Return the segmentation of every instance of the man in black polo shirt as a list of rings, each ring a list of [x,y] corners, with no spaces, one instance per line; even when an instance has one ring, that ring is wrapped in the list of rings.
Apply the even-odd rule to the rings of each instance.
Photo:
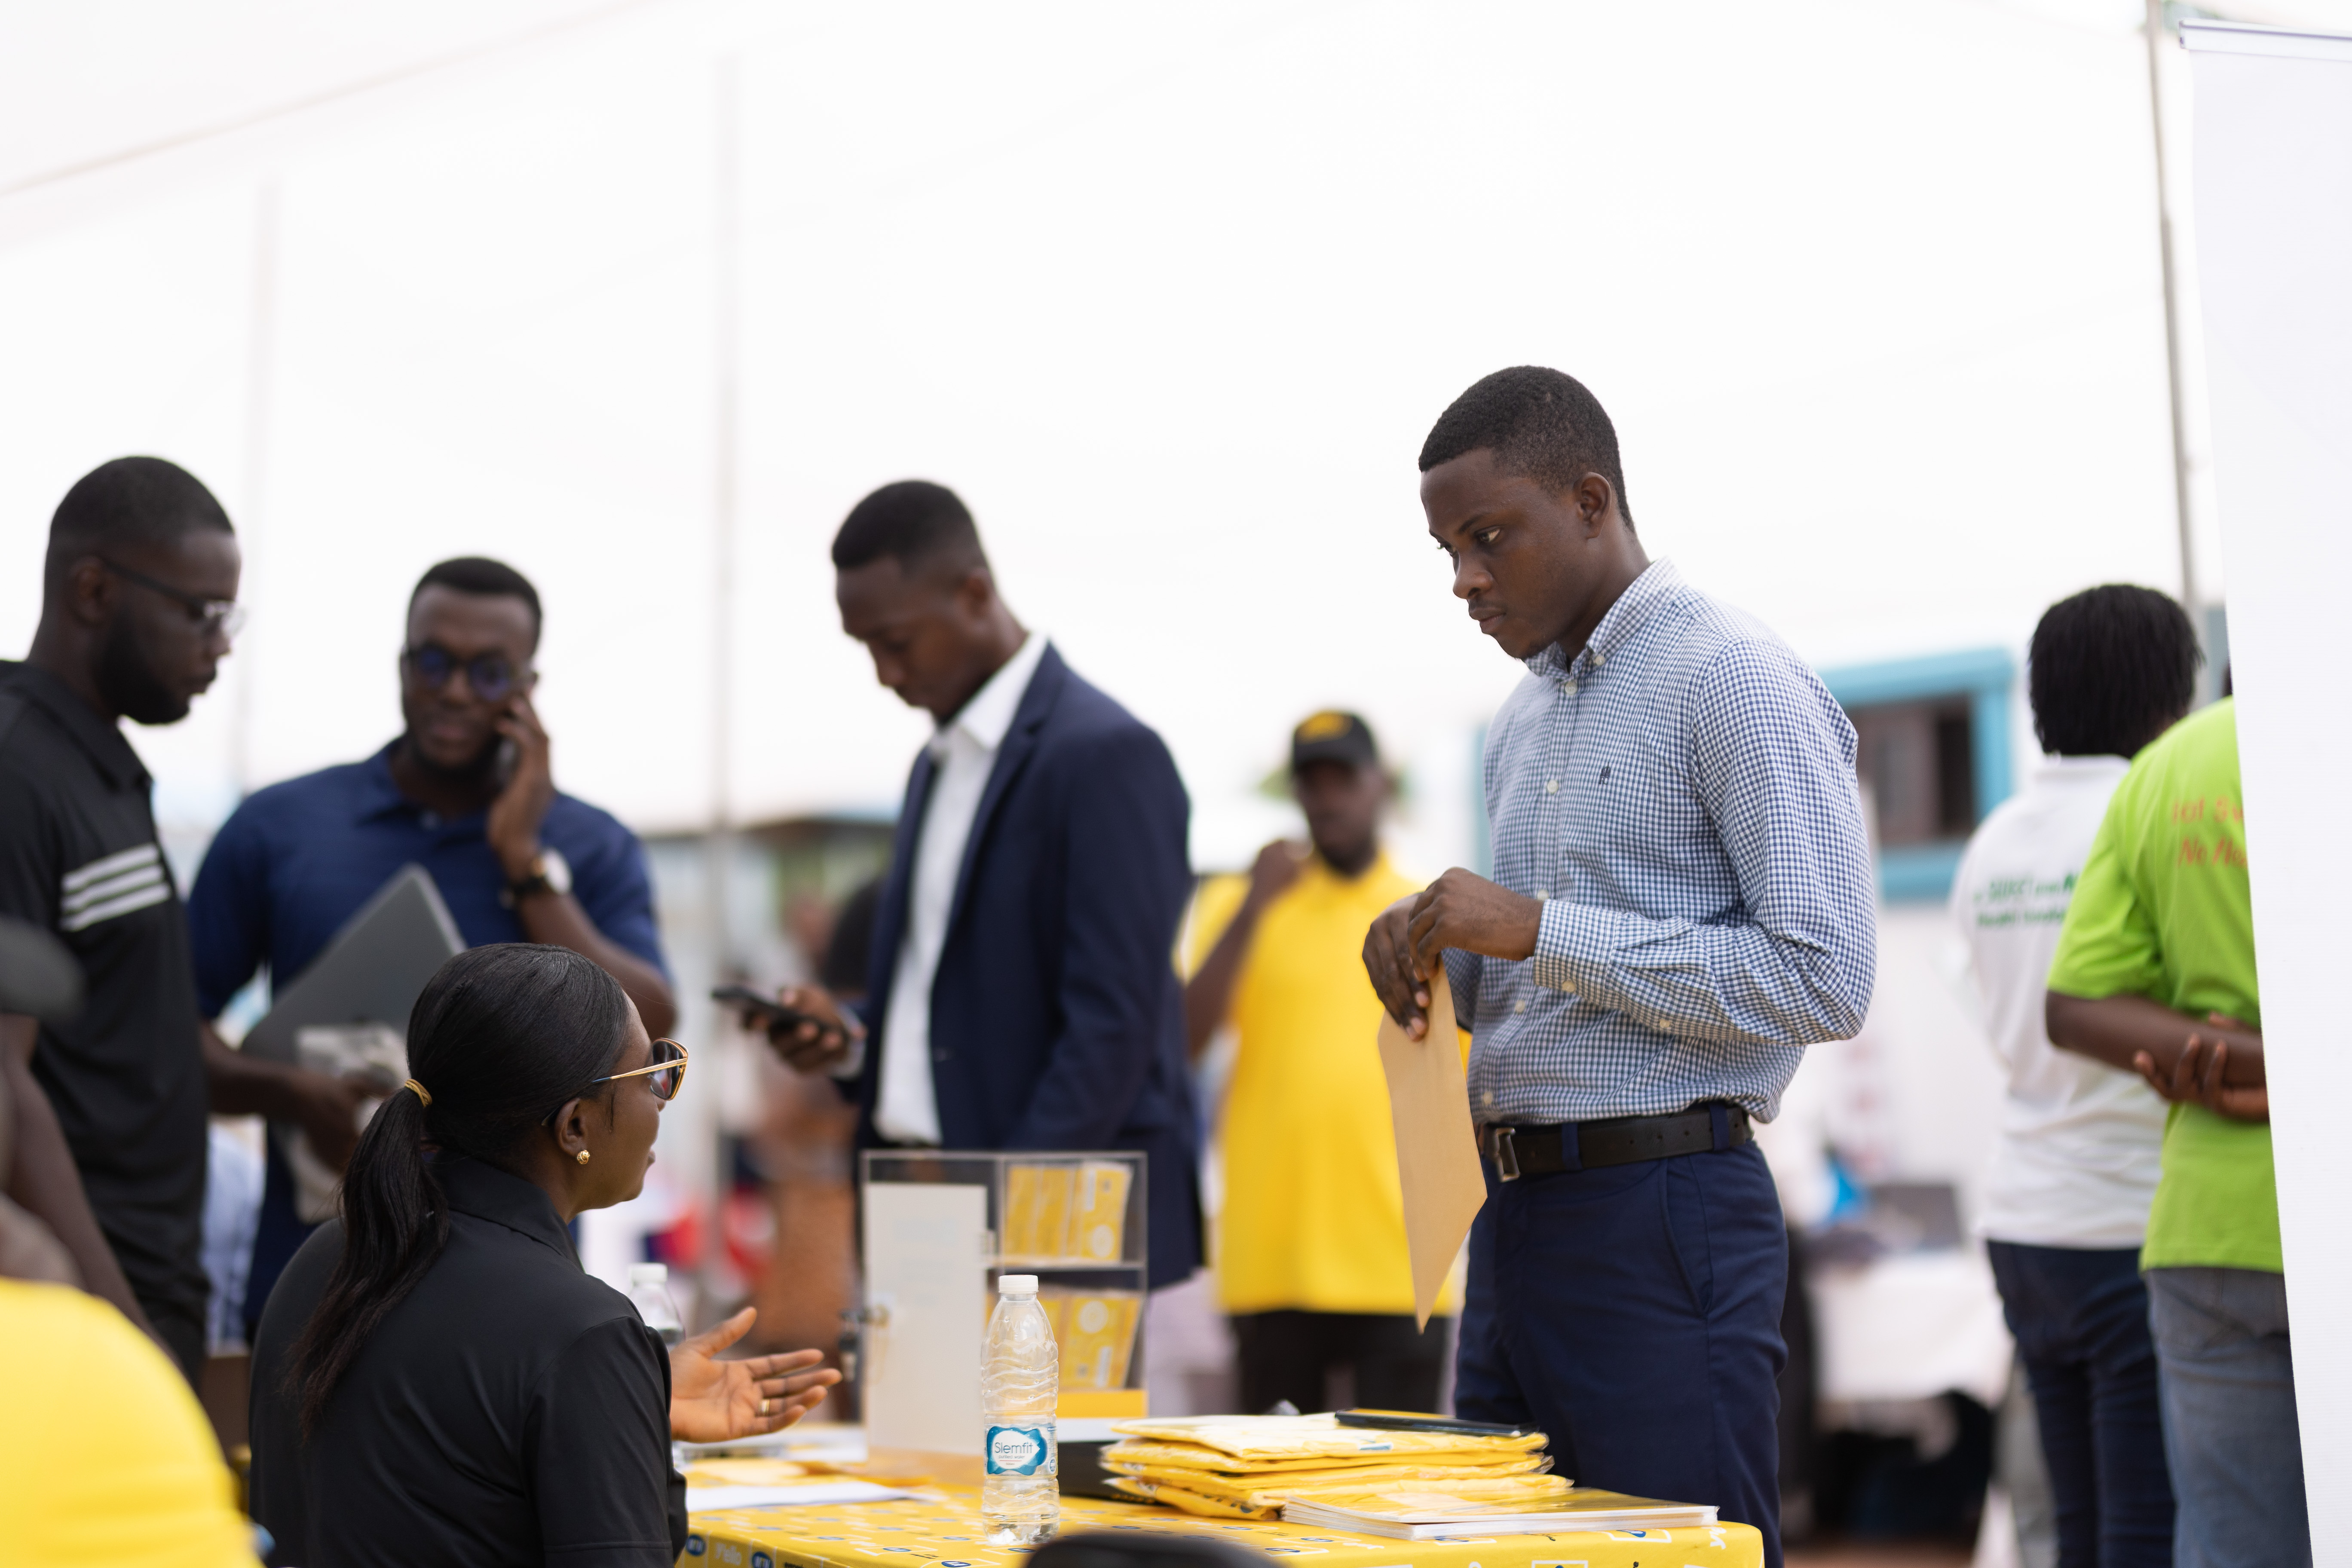
[[[223,1052],[213,1064],[201,1042],[185,918],[151,816],[151,779],[118,726],[125,716],[144,724],[175,723],[211,683],[236,626],[240,555],[226,513],[194,477],[162,459],[131,457],[104,464],[73,486],[55,513],[45,565],[43,614],[26,660],[0,666],[0,911],[57,932],[84,968],[87,998],[79,1015],[60,1026],[0,1014],[0,1058],[15,1103],[16,1157],[6,1174],[7,1195],[49,1225],[72,1256],[86,1286],[154,1335],[193,1377],[204,1357],[207,1279],[199,1259],[208,1109],[278,1114],[340,1131],[347,1145],[362,1088]]]

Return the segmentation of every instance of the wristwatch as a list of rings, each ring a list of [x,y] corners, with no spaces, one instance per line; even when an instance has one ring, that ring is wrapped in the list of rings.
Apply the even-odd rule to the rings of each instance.
[[[566,895],[572,889],[572,877],[568,863],[557,849],[543,847],[531,859],[528,875],[509,884],[500,898],[501,903],[509,908],[518,907],[524,899],[542,891]]]

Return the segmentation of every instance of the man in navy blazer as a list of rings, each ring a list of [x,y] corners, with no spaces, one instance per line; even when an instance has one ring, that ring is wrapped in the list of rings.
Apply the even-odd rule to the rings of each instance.
[[[1148,1155],[1150,1279],[1155,1288],[1186,1279],[1201,1259],[1194,1117],[1184,1064],[1181,988],[1171,963],[1175,931],[1192,886],[1186,847],[1189,800],[1160,737],[1071,670],[1042,636],[1025,632],[999,596],[969,510],[943,486],[908,480],[876,490],[849,513],[832,547],[844,629],[868,646],[879,680],[940,726],[912,768],[877,921],[863,1031],[804,1025],[776,1042],[796,1068],[833,1072],[859,1104],[865,1144],[982,1150],[1137,1150]],[[841,1016],[819,989],[786,991],[786,1004],[834,1026]]]

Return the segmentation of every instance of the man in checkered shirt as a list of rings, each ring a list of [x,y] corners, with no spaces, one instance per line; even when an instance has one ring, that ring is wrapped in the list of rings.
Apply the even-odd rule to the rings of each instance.
[[[1492,723],[1484,763],[1496,878],[1455,870],[1381,914],[1366,939],[1365,963],[1387,1007],[1418,1037],[1441,958],[1459,1019],[1474,1032],[1469,1085],[1489,1194],[1472,1233],[1455,1396],[1463,1416],[1541,1426],[1561,1471],[1584,1485],[1719,1507],[1724,1519],[1756,1525],[1779,1565],[1776,1419],[1787,1258],[1783,1218],[1749,1119],[1769,1120],[1807,1046],[1853,1036],[1867,1010],[1876,959],[1873,880],[1854,774],[1855,732],[1821,682],[1769,629],[1688,586],[1667,563],[1648,561],[1628,513],[1613,426],[1585,387],[1557,371],[1520,366],[1480,380],[1440,417],[1421,455],[1423,505],[1473,619],[1529,672]]]

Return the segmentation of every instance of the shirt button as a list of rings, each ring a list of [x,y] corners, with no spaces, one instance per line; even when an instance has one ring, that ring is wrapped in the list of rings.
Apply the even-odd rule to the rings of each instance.
[[[1549,896],[1549,890],[1539,890],[1534,895],[1539,902],[1547,901]]]
[[[1546,780],[1545,788],[1547,794],[1556,794],[1558,789],[1558,782],[1557,777]]]
[[[1528,1004],[1523,998],[1515,1002],[1513,1011],[1517,1014],[1523,1014],[1527,1011]]]
[[[1561,689],[1567,694],[1572,696],[1576,694],[1579,689],[1579,683],[1574,678],[1561,681]]]
[[[1596,652],[1591,655],[1591,665],[1596,669],[1601,667],[1605,661],[1604,656],[1600,653]]]
[[[1490,1107],[1495,1103],[1495,1096],[1492,1089],[1482,1091],[1481,1100],[1483,1105]]]

